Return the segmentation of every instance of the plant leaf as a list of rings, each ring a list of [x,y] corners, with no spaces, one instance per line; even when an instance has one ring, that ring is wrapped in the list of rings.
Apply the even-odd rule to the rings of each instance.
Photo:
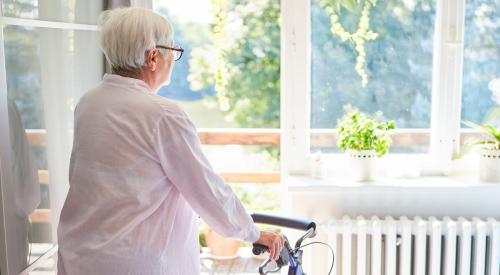
[[[454,153],[452,157],[452,160],[456,160],[466,155],[471,152],[473,148],[479,145],[491,144],[495,144],[494,142],[490,141],[477,141],[470,143],[466,144],[462,147],[459,153]]]
[[[469,127],[474,128],[487,133],[489,134],[498,141],[500,142],[500,129],[497,131],[492,125],[486,124],[481,125],[474,123],[470,121],[462,121],[462,123]]]
[[[500,142],[500,128],[498,129],[496,129],[492,127],[493,129],[492,128],[493,133],[492,133],[494,137],[497,141],[498,142]]]
[[[462,121],[463,124],[472,128],[478,129],[479,130],[484,131],[486,130],[482,126],[471,121],[463,120],[465,121]]]

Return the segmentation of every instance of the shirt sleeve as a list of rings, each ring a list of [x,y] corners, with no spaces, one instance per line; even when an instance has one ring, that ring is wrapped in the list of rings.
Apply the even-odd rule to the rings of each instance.
[[[224,237],[240,239],[249,242],[256,242],[259,238],[259,232],[240,201],[229,186],[224,181],[221,177],[216,174],[203,153],[195,126],[185,114],[183,115],[167,115],[160,119],[156,133],[156,145],[161,165],[168,178],[192,207],[213,230]]]

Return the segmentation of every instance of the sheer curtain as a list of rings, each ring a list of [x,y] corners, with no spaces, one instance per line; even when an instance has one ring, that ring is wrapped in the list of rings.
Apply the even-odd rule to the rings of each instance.
[[[57,226],[60,212],[68,189],[68,169],[72,145],[73,111],[80,97],[102,79],[103,71],[103,56],[98,46],[97,16],[106,7],[104,1],[73,1],[69,0],[51,1],[28,0],[21,2],[3,0],[2,5],[3,16],[8,16],[0,36],[0,174],[1,200],[0,208],[2,223],[0,227],[0,237],[7,242],[0,242],[0,274],[26,274],[41,263],[46,266],[45,260],[34,263],[37,257],[51,255],[55,250]],[[27,222],[30,215],[32,222]]]

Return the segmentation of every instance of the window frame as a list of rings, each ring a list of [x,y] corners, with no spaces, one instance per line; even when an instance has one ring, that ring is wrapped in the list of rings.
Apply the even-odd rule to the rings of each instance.
[[[429,153],[424,155],[421,170],[423,175],[446,175],[450,174],[452,154],[458,152],[460,141],[461,101],[463,64],[465,6],[465,0],[436,0],[436,11],[433,48],[432,85],[430,140],[430,148]],[[311,65],[311,36],[310,32],[311,22],[311,0],[281,0],[282,29],[281,70],[281,97],[282,157],[281,161],[283,175],[293,175],[308,174],[310,167],[310,143]],[[423,158],[419,153],[415,158]]]

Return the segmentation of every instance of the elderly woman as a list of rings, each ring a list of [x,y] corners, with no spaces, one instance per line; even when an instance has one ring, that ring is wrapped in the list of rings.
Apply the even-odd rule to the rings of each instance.
[[[136,8],[126,8],[106,12],[103,16],[101,34],[101,47],[112,68],[112,74],[105,75],[103,81],[81,98],[75,110],[74,141],[70,164],[70,189],[61,214],[58,232],[58,273],[71,275],[176,274],[186,275],[199,274],[199,250],[197,220],[198,215],[206,221],[210,227],[223,236],[266,245],[270,248],[271,257],[276,259],[283,245],[282,237],[272,232],[257,230],[251,218],[231,189],[213,170],[202,152],[195,127],[186,114],[173,102],[156,95],[159,88],[169,82],[174,62],[180,58],[183,50],[173,46],[173,29],[166,19],[148,10]]]

